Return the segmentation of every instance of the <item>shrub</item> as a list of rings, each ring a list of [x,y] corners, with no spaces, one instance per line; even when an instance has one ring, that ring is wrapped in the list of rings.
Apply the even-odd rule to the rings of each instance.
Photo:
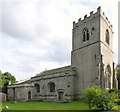
[[[120,90],[119,90],[115,88],[111,89],[109,89],[108,92],[111,93],[115,93],[113,94],[117,96],[115,97],[116,99],[119,98],[120,94],[119,95],[120,91]]]
[[[109,93],[106,91],[105,91],[100,95],[100,99],[98,105],[97,103],[97,107],[101,109],[102,110],[111,110],[112,109],[114,104],[115,94],[113,93]]]
[[[113,92],[118,93],[118,89],[114,88],[112,89],[107,90],[109,91],[109,93]]]
[[[89,106],[90,109],[95,108],[93,109],[97,108],[101,110],[111,110],[112,109],[114,104],[115,94],[114,92],[109,93],[109,92],[99,87],[100,86],[93,85],[92,87],[86,88],[85,92],[84,93],[85,99],[86,97],[86,101],[89,105]]]

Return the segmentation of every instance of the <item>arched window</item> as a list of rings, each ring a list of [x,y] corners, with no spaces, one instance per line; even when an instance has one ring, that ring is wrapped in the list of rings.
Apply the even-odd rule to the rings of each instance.
[[[86,28],[84,28],[83,31],[83,42],[87,41],[88,39],[89,41],[89,30]]]
[[[106,70],[105,68],[106,80],[106,87],[111,89],[111,69],[110,65],[107,65]]]
[[[86,38],[85,30],[83,33],[83,43],[85,40],[85,36]]]
[[[87,40],[89,40],[89,31],[87,29]]]
[[[106,33],[106,41],[109,46],[109,32],[107,28]]]
[[[36,92],[40,92],[40,88],[39,84],[36,83],[35,86]]]
[[[53,82],[49,82],[49,88],[50,92],[55,92],[55,84]]]
[[[107,71],[105,71],[108,76],[111,76],[111,69],[110,65],[107,65],[106,70]]]

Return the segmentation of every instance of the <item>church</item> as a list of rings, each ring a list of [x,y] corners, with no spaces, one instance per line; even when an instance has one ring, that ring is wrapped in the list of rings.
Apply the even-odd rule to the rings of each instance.
[[[27,79],[8,86],[8,100],[13,101],[11,100],[22,101],[39,101],[68,102],[73,101],[77,96],[77,100],[78,99],[82,98],[80,96],[83,91],[88,87],[94,85],[92,84],[97,85],[105,89],[108,89],[117,88],[117,81],[116,77],[114,60],[113,45],[113,28],[105,14],[102,10],[101,7],[98,7],[96,12],[91,11],[89,16],[85,15],[83,19],[79,18],[77,22],[73,22],[72,37],[72,42],[71,61],[71,65],[55,69],[49,70],[44,71],[38,74],[33,77]]]

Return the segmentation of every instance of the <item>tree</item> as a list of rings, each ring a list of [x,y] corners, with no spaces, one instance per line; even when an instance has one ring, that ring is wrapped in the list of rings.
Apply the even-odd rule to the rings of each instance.
[[[6,93],[7,95],[7,87],[9,84],[10,81],[12,85],[14,82],[15,84],[16,80],[15,77],[10,74],[9,72],[6,72],[2,74],[2,92]]]
[[[2,92],[2,73],[0,69],[0,92]]]
[[[116,68],[117,75],[118,85],[118,89],[120,89],[120,64],[118,64]]]

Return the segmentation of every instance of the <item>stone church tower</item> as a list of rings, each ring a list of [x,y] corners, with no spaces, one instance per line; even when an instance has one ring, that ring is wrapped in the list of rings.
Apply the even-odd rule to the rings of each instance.
[[[73,22],[72,42],[71,62],[71,66],[74,66],[76,69],[76,81],[75,83],[76,87],[75,92],[77,93],[81,93],[83,89],[94,84],[99,85],[104,88],[114,88],[115,84],[115,75],[113,57],[113,47],[112,49],[113,41],[113,35],[112,26],[109,21],[107,17],[105,15],[103,11],[102,13],[101,7],[98,7],[96,13],[90,12],[90,16],[88,18],[87,15],[85,15],[83,20],[79,19],[77,23]]]

